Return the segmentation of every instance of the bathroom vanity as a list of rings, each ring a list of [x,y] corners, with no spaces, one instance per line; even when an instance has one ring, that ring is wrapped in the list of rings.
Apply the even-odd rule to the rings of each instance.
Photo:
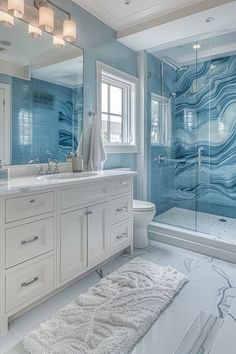
[[[46,299],[78,279],[110,258],[126,249],[132,252],[133,236],[133,220],[132,211],[133,189],[133,176],[137,173],[124,171],[106,171],[95,174],[76,174],[69,173],[49,176],[12,178],[9,182],[0,183],[0,335],[7,333],[9,318],[14,318]]]

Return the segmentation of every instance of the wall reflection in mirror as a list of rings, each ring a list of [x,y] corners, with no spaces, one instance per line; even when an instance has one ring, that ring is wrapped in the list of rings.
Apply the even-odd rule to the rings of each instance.
[[[61,47],[53,36],[44,32],[37,40],[28,34],[28,24],[15,19],[15,25],[12,29],[0,26],[0,158],[6,164],[12,164],[45,163],[50,158],[64,163],[69,152],[77,149],[79,142],[83,124],[83,50],[70,43],[65,42]]]

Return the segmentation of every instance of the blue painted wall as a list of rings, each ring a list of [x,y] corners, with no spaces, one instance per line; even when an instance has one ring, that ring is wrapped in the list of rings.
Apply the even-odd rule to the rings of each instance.
[[[186,164],[180,163],[176,165],[175,177],[178,203],[185,205],[187,200],[189,208],[221,215],[236,217],[236,171],[235,167],[236,157],[236,56],[230,56],[189,66],[178,72],[176,84],[176,112],[175,116],[176,132],[175,150],[176,158],[186,160]],[[202,148],[202,166],[199,170],[195,160],[198,148]]]
[[[77,45],[84,48],[84,110],[85,114],[84,127],[85,138],[84,141],[85,161],[88,161],[91,120],[88,116],[88,111],[96,111],[96,60],[99,60],[118,69],[133,75],[137,76],[137,56],[135,52],[120,43],[116,39],[116,32],[108,26],[77,5],[71,0],[66,1],[58,0],[58,4],[72,13],[72,17],[78,22],[78,36]],[[132,154],[132,156],[124,154],[113,154],[108,156],[109,160],[105,166],[121,167],[131,165],[135,170],[137,165],[136,160],[136,154]]]

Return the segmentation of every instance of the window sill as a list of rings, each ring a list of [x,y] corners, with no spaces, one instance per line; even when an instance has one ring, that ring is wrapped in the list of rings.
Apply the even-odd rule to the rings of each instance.
[[[112,144],[106,144],[104,145],[106,153],[110,154],[112,153],[116,154],[115,153],[119,154],[123,153],[138,154],[140,151],[139,146],[135,145],[126,145],[118,144],[120,145]]]

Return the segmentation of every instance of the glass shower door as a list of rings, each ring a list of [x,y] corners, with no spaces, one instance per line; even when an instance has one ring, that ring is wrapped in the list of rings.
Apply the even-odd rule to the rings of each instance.
[[[157,61],[159,60],[150,54],[149,59],[149,96],[151,101],[150,122],[150,144],[148,145],[149,155],[149,200],[155,203],[157,207],[157,213],[155,221],[166,224],[185,228],[196,231],[196,192],[198,184],[197,159],[198,155],[197,140],[197,121],[196,104],[197,94],[195,85],[196,65],[192,67],[192,76],[190,82],[194,86],[190,96],[186,102],[186,96],[183,90],[189,83],[189,73],[186,67],[179,67],[169,60]]]

